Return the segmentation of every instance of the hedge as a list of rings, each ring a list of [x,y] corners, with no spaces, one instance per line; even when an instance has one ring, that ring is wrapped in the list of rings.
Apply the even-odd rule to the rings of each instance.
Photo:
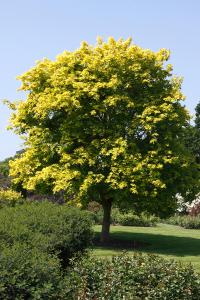
[[[132,256],[125,255],[115,256],[111,260],[94,258],[86,259],[80,263],[76,263],[71,274],[71,279],[74,283],[74,294],[73,299],[82,300],[121,300],[123,299],[128,300],[138,299],[145,300],[200,300],[200,279],[191,266],[183,266],[180,264],[173,261],[167,260],[155,255],[142,255],[137,253]]]
[[[66,263],[76,252],[84,252],[86,248],[90,245],[93,237],[92,222],[90,214],[75,208],[69,208],[63,205],[54,204],[49,202],[43,202],[41,203],[29,203],[14,207],[7,207],[0,210],[0,251],[2,246],[10,247],[17,242],[25,244],[29,247],[35,247],[44,252],[51,253],[59,253]]]

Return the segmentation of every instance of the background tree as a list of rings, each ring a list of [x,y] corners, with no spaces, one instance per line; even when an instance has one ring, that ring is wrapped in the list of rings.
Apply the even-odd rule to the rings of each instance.
[[[55,61],[44,59],[26,73],[19,77],[22,82],[21,90],[27,92],[27,100],[16,103],[10,103],[10,107],[14,110],[11,120],[11,126],[17,134],[24,136],[25,140],[25,152],[18,158],[10,163],[11,173],[15,183],[22,182],[24,187],[31,190],[46,186],[55,192],[62,191],[70,201],[85,206],[89,201],[94,200],[102,204],[104,212],[101,240],[105,241],[109,237],[110,217],[111,207],[114,202],[118,204],[128,202],[138,210],[146,210],[164,215],[175,208],[175,200],[174,196],[177,192],[184,193],[195,180],[194,171],[195,167],[192,157],[185,147],[183,141],[184,129],[188,122],[189,115],[181,103],[184,97],[181,92],[181,78],[172,77],[172,66],[166,63],[169,57],[169,51],[163,49],[155,53],[150,50],[145,50],[131,43],[130,39],[116,41],[111,37],[107,43],[103,43],[99,38],[97,46],[93,47],[84,42],[79,49],[73,52],[65,52],[57,57]]]
[[[8,158],[2,161],[0,161],[0,189],[5,189],[9,187],[10,187],[11,183],[9,176],[9,162],[10,158]]]
[[[185,142],[188,149],[192,152],[195,157],[197,163],[200,164],[200,103],[198,103],[195,109],[195,114],[194,125],[189,124],[186,129],[185,136]]]

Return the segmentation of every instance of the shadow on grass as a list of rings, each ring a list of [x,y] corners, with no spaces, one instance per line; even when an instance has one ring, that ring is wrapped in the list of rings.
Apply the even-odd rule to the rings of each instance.
[[[119,239],[124,240],[135,241],[139,244],[144,244],[136,249],[132,248],[125,250],[132,251],[137,250],[148,253],[164,254],[168,255],[185,256],[196,256],[200,255],[200,239],[185,237],[167,236],[158,234],[142,233],[135,233],[119,231],[111,232],[111,239]],[[106,248],[108,247],[101,246],[95,247],[94,245],[93,249],[107,249],[115,251],[118,250],[122,250],[122,247],[118,248],[119,247],[112,247]],[[97,233],[95,238],[99,238],[99,233]]]

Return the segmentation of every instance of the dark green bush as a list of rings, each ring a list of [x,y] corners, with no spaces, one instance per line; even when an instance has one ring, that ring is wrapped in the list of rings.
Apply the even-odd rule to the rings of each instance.
[[[35,247],[44,252],[53,253],[60,252],[60,256],[66,261],[76,253],[84,251],[89,246],[92,239],[92,221],[89,213],[81,210],[47,202],[40,203],[29,203],[11,208],[7,207],[0,210],[0,250],[3,245],[10,247],[17,242],[21,243],[25,243],[30,247]]]
[[[200,281],[198,275],[195,274],[191,266],[184,267],[180,264],[152,255],[144,255],[136,254],[132,256],[124,255],[112,257],[112,260],[89,258],[91,259],[84,260],[80,263],[75,265],[73,270],[70,276],[71,280],[75,283],[74,288],[74,294],[73,299],[86,300],[90,300],[94,299],[99,300],[123,300],[121,299],[130,300],[136,299],[151,300],[200,300]]]
[[[64,270],[68,264],[71,257],[78,253],[83,253],[90,244],[93,236],[92,227],[92,221],[89,213],[77,209],[46,202],[40,203],[28,203],[13,207],[5,207],[0,210],[0,299],[56,299],[73,299],[70,293],[70,286],[68,282],[67,275],[63,276]]]
[[[54,300],[63,299],[70,299],[69,295],[70,291],[67,279],[63,275],[60,266],[60,261],[56,256],[50,255],[35,248],[31,249],[27,247],[27,245],[16,243],[9,248],[2,249],[0,257],[0,298],[5,300],[10,299],[56,299]]]
[[[187,215],[183,216],[173,216],[166,220],[165,222],[169,224],[176,225],[189,229],[200,229],[200,216],[192,216]]]

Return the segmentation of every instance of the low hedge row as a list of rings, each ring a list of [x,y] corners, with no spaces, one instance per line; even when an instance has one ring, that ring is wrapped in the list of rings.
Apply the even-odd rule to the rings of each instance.
[[[166,220],[165,222],[169,224],[176,225],[189,229],[200,229],[200,215],[198,216],[192,216],[186,215],[184,216],[173,216]]]
[[[75,265],[71,273],[71,280],[75,283],[73,293],[72,299],[81,300],[123,300],[121,299],[130,300],[184,300],[195,300],[200,299],[200,281],[198,275],[195,274],[191,266],[184,267],[180,264],[173,261],[165,260],[157,256],[149,255],[134,254],[133,256],[123,255],[114,257],[110,260],[93,258],[83,260],[82,262]]]
[[[1,252],[0,261],[0,299],[10,300],[14,299],[18,300],[27,299],[33,300],[37,299],[68,300],[136,300],[196,300],[200,299],[200,283],[199,276],[195,274],[191,266],[184,267],[180,264],[154,256],[136,254],[132,256],[125,255],[115,256],[110,260],[93,258],[75,259],[67,269],[62,269],[58,256],[39,251],[37,248],[28,249],[26,245],[15,244],[10,248],[6,248]]]

